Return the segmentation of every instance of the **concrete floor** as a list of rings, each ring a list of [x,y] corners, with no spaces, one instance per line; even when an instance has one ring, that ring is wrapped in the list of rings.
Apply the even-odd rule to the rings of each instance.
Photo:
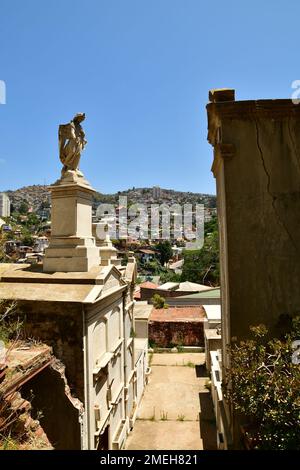
[[[153,355],[151,366],[152,372],[141,403],[138,419],[126,443],[126,449],[133,450],[181,450],[216,449],[216,433],[212,405],[209,392],[204,386],[207,379],[204,368],[205,357],[203,353],[163,353]]]

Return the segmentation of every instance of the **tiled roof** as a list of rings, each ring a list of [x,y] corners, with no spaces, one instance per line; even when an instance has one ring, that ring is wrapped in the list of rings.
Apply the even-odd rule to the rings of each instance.
[[[153,308],[150,317],[150,321],[169,322],[184,322],[193,321],[193,322],[197,321],[202,322],[205,317],[205,312],[202,306],[189,306],[187,307],[172,307],[159,309]]]
[[[149,281],[146,281],[144,282],[139,285],[141,289],[142,288],[146,288],[155,289],[159,287],[158,285],[154,283]]]
[[[156,253],[156,251],[149,249],[142,249],[138,250],[138,251],[145,254],[151,254],[155,255]]]
[[[144,288],[152,289],[156,289],[158,286],[158,285],[149,281],[145,281],[139,285],[137,289],[134,293],[134,298],[135,300],[139,300],[141,297],[141,287]]]

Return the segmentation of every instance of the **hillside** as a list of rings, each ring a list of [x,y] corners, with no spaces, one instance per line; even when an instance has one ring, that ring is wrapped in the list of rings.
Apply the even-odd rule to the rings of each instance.
[[[216,207],[216,196],[207,194],[187,192],[182,192],[170,189],[166,189],[156,187],[152,188],[132,188],[125,191],[121,191],[113,194],[108,194],[96,193],[94,200],[95,207],[104,202],[109,203],[118,204],[119,197],[128,197],[128,204],[137,203],[149,204],[154,203],[165,203],[170,204],[177,203],[181,204],[188,203],[194,204],[199,203],[203,203],[207,207],[211,208]],[[19,209],[21,204],[24,202],[35,211],[50,204],[50,193],[46,185],[34,185],[20,188],[14,191],[8,190],[6,192],[10,199],[12,206],[12,210]]]

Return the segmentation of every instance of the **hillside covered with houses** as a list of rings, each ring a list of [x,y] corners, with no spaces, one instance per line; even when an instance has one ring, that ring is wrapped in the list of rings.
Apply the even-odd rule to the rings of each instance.
[[[172,189],[164,189],[157,186],[152,188],[133,188],[115,193],[109,194],[105,194],[98,192],[95,193],[93,205],[95,209],[101,203],[119,204],[119,197],[127,197],[129,205],[134,203],[149,204],[155,203],[178,204],[203,204],[208,208],[216,208],[216,196],[207,194],[177,191]],[[11,202],[11,212],[27,207],[36,212],[46,207],[50,207],[50,191],[46,185],[33,185],[20,188],[16,190],[5,190]]]

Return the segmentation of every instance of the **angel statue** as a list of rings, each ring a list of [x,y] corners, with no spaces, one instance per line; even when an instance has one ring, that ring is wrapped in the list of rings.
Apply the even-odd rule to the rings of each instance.
[[[64,176],[66,172],[70,170],[79,173],[79,164],[81,153],[85,146],[87,142],[85,139],[85,134],[81,126],[81,122],[85,119],[85,113],[77,113],[74,117],[69,124],[59,125],[59,153],[60,159],[63,165],[62,176]]]

